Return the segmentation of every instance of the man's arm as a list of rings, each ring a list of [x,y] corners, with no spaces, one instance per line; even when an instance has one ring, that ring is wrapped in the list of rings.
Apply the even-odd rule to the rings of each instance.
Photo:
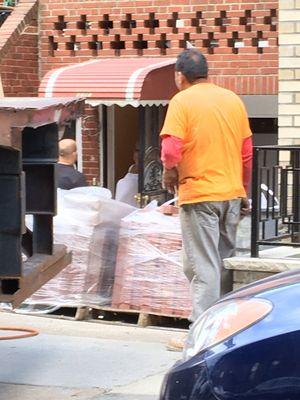
[[[163,183],[164,187],[171,193],[175,193],[178,183],[178,177],[177,164],[181,161],[183,144],[186,133],[186,128],[187,124],[185,111],[180,101],[179,94],[176,94],[171,100],[169,104],[164,124],[160,135],[162,139],[162,161],[164,166]]]
[[[86,179],[84,174],[76,170],[77,174],[76,183],[76,187],[83,187],[88,186]]]
[[[252,176],[252,165],[253,149],[253,145],[252,136],[251,136],[244,139],[242,147],[242,153],[243,175],[243,184],[246,194],[248,194]],[[250,211],[250,205],[247,197],[242,199],[241,210],[241,215],[242,217],[248,215]]]
[[[252,165],[253,151],[253,147],[252,136],[249,137],[245,139],[244,139],[242,147],[242,153],[243,173],[243,185],[246,192],[247,193],[248,193],[250,184],[251,183],[252,173]]]
[[[162,141],[162,145],[161,159],[164,167],[163,178],[163,186],[171,193],[175,193],[176,189],[178,185],[178,176],[177,165],[181,160],[182,156],[183,142],[180,138],[170,135],[164,135]]]
[[[161,158],[163,165],[166,169],[171,169],[173,168],[181,161],[182,155],[183,144],[182,139],[179,138],[171,135],[165,135],[162,140],[161,148],[162,148],[161,154]]]

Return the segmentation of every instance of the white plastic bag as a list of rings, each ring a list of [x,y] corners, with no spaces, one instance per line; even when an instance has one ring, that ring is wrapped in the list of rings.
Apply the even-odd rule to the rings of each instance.
[[[137,205],[136,201],[134,197],[138,192],[138,174],[128,173],[124,176],[124,177],[117,182],[115,199],[122,202],[126,203],[132,206],[137,207]]]
[[[100,198],[110,199],[112,198],[112,194],[110,190],[106,188],[95,186],[87,186],[83,187],[80,187],[72,189],[67,192],[72,193],[79,193],[87,195],[91,195],[96,196]]]

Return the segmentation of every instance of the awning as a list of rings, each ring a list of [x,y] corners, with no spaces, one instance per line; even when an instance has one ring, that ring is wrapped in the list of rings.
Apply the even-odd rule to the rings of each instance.
[[[85,97],[87,103],[94,105],[102,104],[109,105],[116,104],[122,106],[131,105],[136,107],[140,105],[152,105],[167,104],[169,100],[177,91],[174,80],[174,66],[176,59],[172,58],[154,58],[140,57],[138,58],[99,58],[85,62],[49,71],[42,80],[39,90],[39,95],[43,97],[67,97],[72,96]]]

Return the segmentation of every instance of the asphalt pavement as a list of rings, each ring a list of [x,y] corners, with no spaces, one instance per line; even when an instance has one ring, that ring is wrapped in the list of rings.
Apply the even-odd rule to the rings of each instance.
[[[135,326],[122,326],[100,322],[70,321],[46,317],[22,315],[5,312],[0,312],[0,326],[29,326],[39,330],[40,334],[34,337],[16,340],[0,341],[1,354],[0,373],[0,400],[134,400],[158,400],[163,374],[181,357],[180,353],[166,351],[166,343],[172,336],[181,337],[185,335],[184,331],[159,328],[142,328]]]

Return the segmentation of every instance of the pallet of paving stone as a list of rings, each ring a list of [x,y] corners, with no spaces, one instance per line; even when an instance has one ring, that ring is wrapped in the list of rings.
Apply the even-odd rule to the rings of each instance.
[[[63,243],[72,253],[72,263],[53,279],[36,292],[27,302],[31,305],[59,306],[64,307],[68,304],[74,306],[105,305],[110,304],[111,300],[121,218],[136,210],[127,204],[103,197],[97,191],[106,189],[94,187],[83,188],[76,188],[69,191],[58,190],[58,214],[54,220],[54,237],[56,243]]]
[[[191,311],[191,298],[188,280],[183,273],[182,256],[182,242],[179,215],[165,215],[155,210],[147,212],[142,210],[140,212],[122,219],[121,224],[113,288],[111,307],[120,310],[133,310],[137,312],[187,318]]]

